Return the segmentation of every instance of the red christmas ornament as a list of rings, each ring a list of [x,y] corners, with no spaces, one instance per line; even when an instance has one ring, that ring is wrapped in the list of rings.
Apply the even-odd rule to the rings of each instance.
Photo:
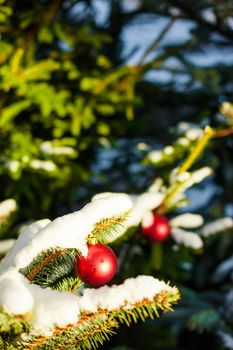
[[[153,242],[161,242],[167,240],[170,234],[170,227],[169,222],[166,217],[160,215],[154,214],[153,215],[151,222],[145,223],[142,226],[142,235],[149,240]]]
[[[85,257],[77,257],[75,264],[75,271],[82,281],[86,283],[91,286],[95,286],[95,287],[103,285],[109,282],[113,278],[116,273],[117,269],[117,259],[115,254],[111,248],[105,245],[101,244],[88,245],[88,255]]]

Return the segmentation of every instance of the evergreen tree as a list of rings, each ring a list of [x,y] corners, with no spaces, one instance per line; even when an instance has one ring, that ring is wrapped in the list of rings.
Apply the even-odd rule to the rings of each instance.
[[[28,1],[0,0],[0,201],[0,270],[0,349],[96,348],[113,334],[120,324],[151,318],[171,309],[182,295],[174,313],[169,312],[152,322],[146,322],[130,328],[119,327],[118,336],[103,345],[105,349],[192,349],[207,347],[216,350],[233,349],[232,310],[232,173],[232,72],[231,65],[233,32],[231,23],[232,5],[230,1],[143,1],[42,0],[35,2]],[[96,265],[98,276],[89,273],[86,257],[98,248],[106,253],[98,259],[110,259],[111,268],[105,277]],[[110,287],[88,288],[106,284],[115,272],[117,260],[119,269]],[[113,256],[106,244],[111,245],[118,257]],[[94,195],[90,204],[78,211]],[[135,34],[127,39],[130,29]],[[160,280],[170,281],[172,287]],[[75,212],[67,216],[60,216],[68,212]],[[183,31],[189,34],[181,38]]]

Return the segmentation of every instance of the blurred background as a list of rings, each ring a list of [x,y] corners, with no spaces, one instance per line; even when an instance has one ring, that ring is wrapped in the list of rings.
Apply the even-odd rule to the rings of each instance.
[[[187,155],[190,144],[161,161],[148,161],[147,156],[152,150],[160,150],[173,143],[188,130],[202,128],[208,124],[217,129],[227,129],[233,122],[232,94],[233,90],[233,3],[229,0],[165,0],[161,1],[139,0],[49,0],[27,1],[0,0],[0,239],[16,238],[22,224],[45,217],[53,218],[81,208],[95,194],[106,191],[142,194],[157,177],[167,179],[174,167]],[[140,273],[151,274],[175,283],[181,288],[182,300],[175,313],[128,329],[123,329],[104,349],[194,349],[208,347],[214,349],[233,349],[233,310],[232,306],[233,254],[232,224],[226,228],[220,224],[222,232],[207,239],[203,251],[195,253],[184,247],[176,253],[168,243],[163,267],[159,271],[147,264],[151,257],[149,245],[134,236],[129,240],[132,251],[122,273],[122,278]],[[214,169],[214,174],[187,192],[189,202],[185,208],[178,209],[176,213],[194,212],[202,215],[206,223],[222,218],[233,218],[233,172],[232,163],[233,141],[230,136],[213,140],[199,161],[197,167],[208,166]]]

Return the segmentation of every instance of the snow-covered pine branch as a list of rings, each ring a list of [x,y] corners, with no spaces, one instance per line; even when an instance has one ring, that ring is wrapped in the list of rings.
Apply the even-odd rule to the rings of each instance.
[[[12,268],[5,275],[1,282],[3,294],[1,298],[5,311],[12,314],[22,315],[22,317],[30,311],[32,315],[28,322],[30,328],[30,332],[18,341],[19,347],[23,345],[23,349],[41,349],[41,346],[50,345],[51,350],[59,342],[67,346],[76,339],[77,345],[82,339],[84,330],[91,327],[95,329],[94,334],[101,333],[101,322],[105,322],[106,330],[110,331],[118,327],[119,322],[124,322],[129,324],[133,321],[136,322],[138,318],[145,320],[148,316],[152,318],[159,315],[160,311],[172,311],[172,305],[178,301],[179,297],[179,293],[176,287],[172,287],[150,276],[139,276],[136,278],[127,279],[122,285],[104,286],[97,289],[93,289],[85,288],[81,296],[70,293],[63,293],[47,289],[43,289],[39,286],[29,284],[28,280]],[[23,303],[19,303],[18,300],[23,300]],[[114,325],[111,323],[114,319]],[[12,301],[14,297],[14,304]]]
[[[17,268],[22,268],[28,265],[38,253],[49,248],[75,248],[79,250],[81,254],[85,256],[87,253],[88,236],[93,234],[96,230],[96,225],[104,220],[110,219],[117,217],[123,216],[130,211],[132,204],[128,196],[121,194],[117,194],[108,198],[102,198],[88,204],[78,211],[56,219],[40,230],[26,246],[15,255],[14,266]]]
[[[132,201],[133,205],[129,216],[128,216],[126,221],[116,237],[117,238],[124,234],[129,229],[140,225],[144,226],[144,224],[151,220],[152,216],[153,216],[152,211],[158,207],[161,203],[164,197],[165,196],[157,190],[154,192],[146,192],[139,195],[128,195]],[[170,220],[171,232],[171,236],[178,245],[182,245],[186,247],[191,249],[198,250],[203,247],[203,243],[202,239],[199,234],[194,232],[183,230],[183,228],[196,228],[202,225],[204,221],[202,216],[197,214],[189,213],[185,213],[176,216]],[[92,198],[95,200],[101,198],[107,198],[113,195],[113,193],[102,193]]]
[[[201,231],[201,235],[204,237],[208,237],[216,234],[222,232],[232,229],[233,229],[233,219],[230,217],[223,217],[225,218],[220,218],[209,223],[204,226]]]
[[[25,229],[0,264],[0,311],[3,318],[11,317],[12,324],[16,324],[19,331],[14,333],[16,338],[11,340],[16,349],[63,349],[64,343],[67,348],[74,345],[78,348],[92,349],[92,345],[101,343],[123,322],[129,323],[140,318],[159,316],[159,311],[171,311],[171,306],[179,300],[179,293],[176,287],[172,287],[150,276],[139,276],[134,279],[128,279],[122,285],[109,287],[105,286],[98,289],[81,288],[78,293],[64,292],[64,284],[72,291],[80,286],[80,280],[69,275],[73,269],[74,261],[78,254],[87,255],[89,239],[99,241],[103,238],[107,241],[108,233],[112,241],[114,236],[111,231],[123,230],[122,226],[132,207],[132,202],[127,194],[116,194],[108,197],[96,199],[77,212],[58,218],[52,222],[46,219],[34,223]]]

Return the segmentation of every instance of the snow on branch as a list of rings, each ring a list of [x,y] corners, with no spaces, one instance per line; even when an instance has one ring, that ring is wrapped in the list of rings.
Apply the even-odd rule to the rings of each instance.
[[[15,200],[13,199],[7,199],[0,203],[0,222],[11,215],[11,214],[17,210],[17,205]]]
[[[105,232],[108,227],[113,228],[121,221],[121,217],[125,218],[132,207],[132,202],[129,196],[125,194],[116,194],[103,198],[99,198],[88,204],[80,211],[58,218],[52,222],[46,219],[35,222],[23,231],[9,252],[0,264],[0,311],[24,321],[28,322],[28,331],[16,339],[15,349],[31,349],[57,348],[56,344],[74,345],[84,343],[86,349],[92,349],[92,346],[103,342],[121,322],[129,323],[139,318],[144,319],[150,317],[159,316],[159,311],[172,311],[172,307],[179,299],[179,293],[176,287],[171,286],[150,276],[140,276],[126,280],[122,285],[104,286],[97,289],[84,288],[79,290],[79,294],[45,288],[47,285],[31,283],[31,279],[20,273],[37,259],[44,267],[44,261],[40,261],[40,256],[51,250],[56,256],[61,257],[56,251],[64,251],[67,257],[61,256],[70,264],[77,251],[84,255],[86,254],[89,236]],[[51,263],[50,258],[45,261]],[[55,261],[53,265],[55,271]]]
[[[18,238],[15,242],[11,249],[9,250],[7,255],[1,260],[0,267],[0,274],[3,272],[12,265],[14,264],[14,262],[15,258],[20,251],[31,242],[35,235],[42,229],[50,223],[50,219],[44,219],[42,220],[36,221],[27,227],[23,230]]]
[[[178,215],[174,218],[170,220],[170,225],[174,227],[193,228],[194,228],[198,227],[202,225],[204,221],[202,216],[197,214],[187,213],[179,215]]]
[[[33,240],[29,240],[26,245],[15,254],[12,263],[17,269],[25,267],[42,251],[52,247],[67,248],[76,248],[85,256],[87,253],[87,236],[92,233],[96,224],[104,219],[119,216],[129,212],[132,206],[132,203],[127,195],[121,194],[115,194],[108,198],[102,198],[88,204],[78,211],[58,218],[53,221],[41,229],[33,236]],[[13,245],[12,249],[16,249]],[[1,270],[1,264],[0,266],[0,272]]]
[[[179,298],[177,288],[169,285],[150,276],[140,276],[126,280],[122,285],[106,286],[95,289],[85,288],[81,297],[74,294],[66,292],[61,292],[48,289],[44,289],[37,285],[33,285],[22,275],[15,268],[11,267],[0,277],[0,306],[6,312],[13,315],[24,315],[31,312],[30,324],[33,334],[44,335],[51,335],[56,327],[65,327],[69,324],[76,324],[80,319],[84,313],[97,313],[101,310],[113,311],[124,307],[129,308],[138,303],[147,300],[149,305],[153,301],[155,297],[163,293],[176,296],[174,302]]]
[[[221,218],[207,224],[202,228],[201,232],[202,236],[207,237],[233,228],[233,219],[230,217],[224,217],[226,218]]]
[[[157,191],[155,192],[145,192],[139,195],[122,194],[125,196],[127,196],[132,203],[132,208],[124,223],[121,230],[120,230],[114,235],[114,239],[109,238],[107,242],[110,242],[121,236],[123,234],[131,227],[135,227],[139,225],[142,221],[144,216],[150,211],[151,211],[160,205],[165,195]],[[107,198],[116,194],[109,192],[104,192],[106,193],[101,193],[95,196],[92,200],[94,201],[101,198]]]
[[[194,249],[201,249],[203,246],[203,242],[199,235],[193,232],[187,231],[184,230],[177,227],[173,227],[171,231],[171,235],[177,244],[183,245],[186,247],[188,247]]]

